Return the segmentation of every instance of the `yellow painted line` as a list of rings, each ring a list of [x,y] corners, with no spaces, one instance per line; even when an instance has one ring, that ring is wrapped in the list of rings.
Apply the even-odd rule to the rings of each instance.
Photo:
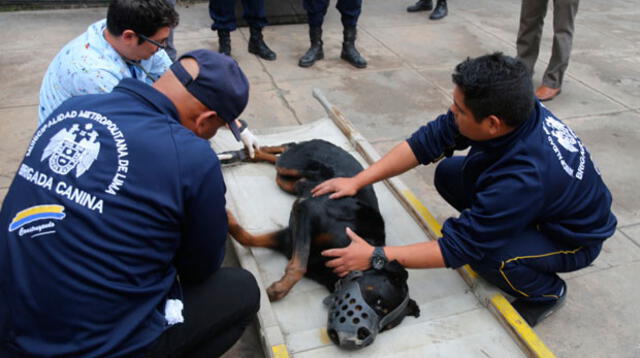
[[[477,279],[479,276],[468,264],[463,266],[463,269],[466,273],[471,279]]]
[[[326,329],[327,328],[321,328],[320,331],[320,340],[322,344],[330,344],[331,342],[331,340]]]
[[[441,237],[442,235],[441,231],[442,227],[440,224],[424,205],[417,198],[410,190],[402,190],[401,193],[414,208],[421,216],[425,221],[427,225],[437,236],[437,237]]]
[[[551,351],[537,335],[535,332],[521,317],[505,297],[501,294],[496,294],[491,299],[491,304],[504,319],[525,346],[534,357],[541,358],[555,358],[555,355]],[[438,237],[442,236],[441,225],[430,212],[410,190],[402,190],[401,193],[404,197],[413,207],[423,219],[431,231],[435,233]],[[464,265],[463,270],[468,277],[475,280],[479,275],[468,265]]]
[[[401,193],[420,215],[427,224],[430,230],[431,230],[439,237],[443,236],[441,232],[442,227],[438,221],[414,194],[409,190],[402,190]],[[479,277],[477,273],[468,265],[464,265],[463,269],[468,276],[472,279]]]
[[[279,344],[281,345],[275,345],[271,347],[273,355],[274,358],[289,358],[289,355],[285,345],[283,344]]]
[[[555,355],[551,351],[537,335],[535,332],[518,313],[509,302],[502,294],[496,294],[491,298],[491,303],[494,307],[506,321],[513,331],[527,347],[534,357],[543,358],[555,358]]]

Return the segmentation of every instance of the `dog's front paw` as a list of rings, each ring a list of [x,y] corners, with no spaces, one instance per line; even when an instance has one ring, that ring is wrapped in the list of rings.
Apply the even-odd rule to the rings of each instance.
[[[269,299],[271,302],[276,301],[281,299],[287,295],[290,289],[290,287],[288,287],[280,281],[277,281],[273,283],[267,288],[267,292]]]

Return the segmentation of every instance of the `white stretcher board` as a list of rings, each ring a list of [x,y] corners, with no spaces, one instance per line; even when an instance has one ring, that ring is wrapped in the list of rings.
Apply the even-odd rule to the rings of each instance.
[[[321,301],[329,292],[322,286],[304,277],[282,301],[270,303],[264,289],[282,276],[287,260],[283,255],[269,249],[259,248],[245,248],[233,241],[241,265],[255,275],[262,290],[261,307],[258,317],[265,353],[271,357],[465,357],[514,357],[532,355],[530,351],[521,350],[522,344],[511,337],[512,333],[497,319],[479,294],[456,271],[447,269],[409,270],[409,295],[420,305],[421,313],[420,318],[408,317],[396,328],[379,334],[372,345],[356,352],[341,350],[330,341],[326,333],[327,309]],[[242,163],[223,168],[227,192],[227,206],[236,216],[241,225],[254,234],[268,232],[285,227],[288,223],[290,210],[295,197],[279,189],[275,184],[275,167],[266,163]],[[374,185],[378,197],[381,213],[385,220],[388,245],[401,245],[429,240],[423,223],[419,223],[392,191],[382,182]],[[349,140],[331,119],[323,119],[306,125],[276,128],[264,131],[254,131],[262,145],[275,145],[293,141],[297,142],[317,138],[325,139],[345,149],[366,167],[367,163],[353,145],[353,135]],[[212,143],[216,152],[239,149],[243,147],[226,131],[220,131]]]

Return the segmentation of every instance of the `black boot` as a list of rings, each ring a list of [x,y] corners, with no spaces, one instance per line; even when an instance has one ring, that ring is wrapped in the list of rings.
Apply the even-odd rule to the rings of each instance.
[[[362,57],[355,47],[356,33],[356,27],[345,27],[343,33],[344,37],[341,55],[341,58],[345,60],[354,66],[358,68],[365,68],[367,64],[366,60]]]
[[[310,27],[309,30],[310,43],[310,47],[304,55],[300,58],[299,63],[299,67],[309,67],[313,65],[315,61],[320,60],[324,58],[322,37],[322,27]]]
[[[412,12],[425,11],[432,10],[433,8],[433,1],[431,0],[418,0],[415,4],[408,7],[406,8],[407,12]]]
[[[263,39],[262,32],[262,28],[252,27],[250,29],[250,37],[248,47],[249,52],[257,55],[263,59],[267,60],[272,61],[276,59],[276,55],[265,43]]]
[[[512,304],[514,308],[531,327],[533,327],[546,318],[555,312],[564,305],[566,297],[566,283],[563,287],[561,292],[556,300],[540,302],[532,302],[528,300],[520,298],[516,299]]]
[[[438,0],[436,6],[436,7],[430,15],[429,19],[433,20],[436,20],[444,18],[448,13],[447,4],[446,0]]]
[[[231,47],[230,32],[226,30],[217,30],[219,43],[219,50],[218,52],[228,56],[231,56]]]

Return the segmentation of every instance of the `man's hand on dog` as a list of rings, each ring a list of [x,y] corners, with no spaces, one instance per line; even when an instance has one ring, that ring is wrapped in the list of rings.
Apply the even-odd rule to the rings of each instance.
[[[347,178],[340,177],[336,178],[330,179],[319,184],[311,190],[313,197],[315,197],[330,193],[334,193],[328,197],[331,199],[334,199],[346,196],[354,196],[358,192],[359,188],[354,179],[355,178]]]
[[[370,266],[370,262],[374,247],[370,245],[362,238],[355,233],[350,228],[346,228],[346,234],[351,240],[351,244],[348,246],[343,248],[323,250],[322,256],[335,257],[334,259],[327,262],[326,267],[333,268],[333,272],[340,277],[344,277],[352,271],[359,270],[367,270]]]

